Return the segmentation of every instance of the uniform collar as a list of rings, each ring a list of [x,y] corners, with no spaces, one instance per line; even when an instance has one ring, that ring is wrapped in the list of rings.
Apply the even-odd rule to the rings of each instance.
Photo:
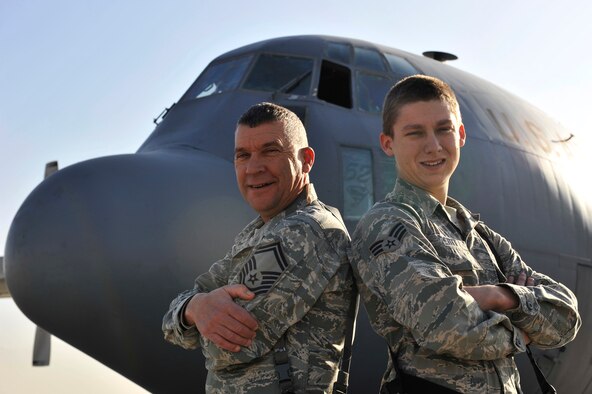
[[[260,216],[259,216],[248,224],[235,239],[235,244],[233,247],[233,254],[235,254],[247,247],[252,247],[256,246],[267,232],[267,228],[272,228],[279,222],[288,216],[299,210],[303,209],[317,200],[317,196],[313,184],[307,184],[303,190],[284,211],[281,212],[272,218],[265,224]]]
[[[298,210],[300,210],[311,204],[318,199],[316,192],[312,183],[308,183],[310,184],[306,184],[303,190],[289,206],[281,213],[277,217],[284,213],[284,216],[289,215],[293,213]]]
[[[396,203],[403,203],[411,206],[418,211],[422,211],[431,216],[441,204],[436,198],[424,190],[407,182],[400,178],[397,178],[395,185],[394,190],[386,196],[386,201]]]
[[[424,212],[429,217],[438,213],[447,216],[444,208],[440,202],[428,192],[416,186],[411,184],[400,178],[397,178],[394,189],[385,197],[386,201],[396,203],[401,203],[409,205],[419,212]],[[446,205],[456,209],[458,214],[463,221],[469,224],[470,229],[473,229],[479,221],[479,214],[472,213],[456,200],[447,195]]]
[[[287,216],[299,210],[303,209],[314,202],[318,199],[316,192],[312,183],[306,184],[303,190],[284,211],[281,212],[272,218],[265,224],[260,216],[259,216],[248,225],[244,230],[249,230],[261,228],[265,225],[269,225],[277,222],[281,220]]]

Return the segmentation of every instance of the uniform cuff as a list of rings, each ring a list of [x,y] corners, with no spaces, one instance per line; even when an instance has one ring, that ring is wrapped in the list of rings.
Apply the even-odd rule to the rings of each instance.
[[[530,319],[535,316],[540,312],[540,306],[534,294],[528,287],[519,285],[505,283],[499,285],[510,289],[519,299],[519,303],[518,307],[507,311],[511,316],[511,320],[514,322],[519,322],[526,319]]]
[[[526,352],[526,344],[524,338],[524,334],[522,330],[514,326],[513,335],[513,343],[516,349],[516,353]]]
[[[187,306],[191,299],[192,299],[193,295],[189,297],[181,304],[181,305],[179,309],[177,317],[182,331],[186,331],[192,328],[193,328],[193,326],[186,324],[184,318],[185,311]]]

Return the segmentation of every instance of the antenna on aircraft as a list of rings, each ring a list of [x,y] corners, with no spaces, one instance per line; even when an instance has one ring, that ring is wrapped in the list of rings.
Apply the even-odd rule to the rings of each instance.
[[[53,161],[46,163],[44,177],[44,179],[56,172],[58,171],[58,162],[56,161]]]
[[[459,58],[455,55],[450,53],[438,51],[427,51],[422,53],[424,56],[435,60],[440,62],[444,62],[449,61],[456,60]]]

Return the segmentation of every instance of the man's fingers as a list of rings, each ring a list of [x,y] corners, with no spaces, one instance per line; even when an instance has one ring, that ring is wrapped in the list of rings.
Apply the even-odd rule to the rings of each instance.
[[[527,272],[523,271],[516,277],[510,274],[507,278],[506,283],[510,283],[523,286],[535,286],[537,282],[536,278],[531,276],[527,276]]]
[[[515,284],[523,286],[527,284],[526,283],[527,276],[525,271],[522,271],[519,275],[515,283]]]
[[[219,335],[215,334],[214,334],[208,338],[220,348],[233,352],[237,352],[240,351],[240,346],[236,344],[234,344],[228,341]]]
[[[256,319],[245,309],[235,304],[234,303],[232,310],[228,311],[228,315],[234,319],[234,323],[231,322],[228,327],[234,331],[240,334],[241,333],[248,334],[244,331],[247,330],[253,333],[251,337],[255,337],[255,331],[259,326]],[[250,336],[249,334],[244,336]]]
[[[242,324],[231,316],[220,314],[215,317],[207,321],[199,320],[197,323],[197,328],[202,335],[217,344],[222,340],[225,345],[224,349],[232,351],[239,351],[229,347],[229,345],[238,346],[250,346],[256,334],[255,331],[250,329]]]
[[[245,285],[241,284],[236,284],[234,285],[228,285],[223,287],[226,292],[233,298],[239,298],[245,300],[250,300],[254,298],[255,294],[248,289]]]
[[[235,313],[230,315],[230,319],[225,322],[225,326],[232,331],[245,338],[252,339],[255,337],[258,326],[257,320],[252,317],[250,313],[245,310],[241,308],[241,310]]]
[[[248,335],[248,337],[244,336],[238,333],[232,329],[226,327],[222,327],[218,330],[217,334],[228,342],[234,345],[238,345],[242,346],[247,347],[251,345],[253,336]],[[248,331],[251,332],[253,331]]]
[[[257,321],[246,309],[233,302],[227,305],[226,313],[231,316],[240,323],[252,331],[256,330],[258,326]],[[231,298],[252,299],[256,295],[248,289],[246,285],[232,285],[222,287]]]
[[[250,346],[256,335],[255,331],[258,326],[257,321],[246,309],[234,302],[233,298],[242,295],[248,297],[248,288],[242,285],[234,286],[235,285],[219,288],[200,297],[196,297],[193,305],[188,305],[188,310],[191,306],[191,313],[196,326],[201,335],[210,340],[220,348],[233,352],[239,352],[241,346]]]

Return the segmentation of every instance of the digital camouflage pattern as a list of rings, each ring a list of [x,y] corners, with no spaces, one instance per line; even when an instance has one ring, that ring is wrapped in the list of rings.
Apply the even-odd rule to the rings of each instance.
[[[446,205],[456,209],[458,228],[451,220],[443,206],[428,193],[399,179],[394,189],[382,202],[375,204],[359,223],[353,235],[351,261],[361,295],[375,331],[386,338],[401,370],[458,391],[468,393],[521,393],[519,378],[513,355],[525,351],[522,330],[531,338],[533,345],[543,348],[560,347],[574,338],[581,323],[574,294],[563,285],[529,268],[505,239],[488,228],[460,204],[449,197]],[[484,312],[470,295],[463,290],[463,286],[503,283],[508,275],[518,276],[522,270],[536,279],[537,286],[532,287],[504,284],[520,298],[519,307],[506,313]],[[482,226],[503,262],[499,270],[487,244],[474,229],[477,225]],[[395,379],[395,372],[390,361],[382,383]]]
[[[279,393],[279,385],[273,357],[274,346],[284,334],[289,357],[291,378],[296,392],[329,392],[336,377],[343,348],[346,326],[351,323],[350,306],[355,299],[353,279],[347,257],[349,246],[349,236],[338,212],[319,202],[313,187],[309,185],[306,190],[284,211],[265,223],[259,218],[250,223],[236,238],[231,251],[221,260],[213,264],[210,270],[197,278],[194,289],[180,294],[172,303],[163,320],[163,330],[166,340],[188,349],[201,346],[208,371],[206,391],[211,393]],[[182,307],[195,293],[208,292],[223,285],[243,283],[257,294],[252,301],[235,300],[255,316],[259,324],[256,336],[251,346],[235,354],[219,348],[212,342],[201,336],[194,326],[185,331],[180,321]]]

